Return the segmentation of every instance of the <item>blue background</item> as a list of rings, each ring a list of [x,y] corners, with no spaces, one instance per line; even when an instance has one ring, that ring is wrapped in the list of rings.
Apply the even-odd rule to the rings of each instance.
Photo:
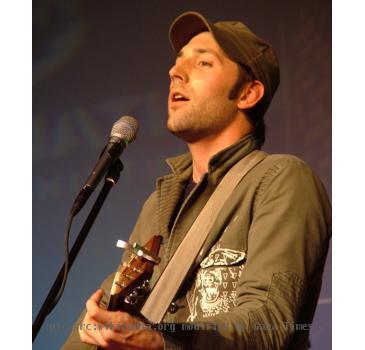
[[[117,239],[127,239],[145,198],[153,191],[156,177],[169,172],[163,159],[187,151],[184,144],[165,130],[168,70],[175,60],[168,41],[167,32],[171,21],[182,12],[188,10],[200,11],[213,21],[224,20],[241,20],[275,47],[281,63],[281,85],[266,116],[268,138],[263,149],[269,152],[295,154],[309,163],[320,176],[331,197],[331,2],[310,0],[288,1],[156,1],[67,1],[34,0],[33,5],[33,270],[33,320],[45,298],[63,261],[63,239],[70,206],[107,140],[113,122],[123,115],[134,115],[140,122],[140,131],[136,142],[128,147],[122,157],[125,168],[118,184],[112,191],[96,221],[88,238],[70,273],[67,285],[62,299],[46,320],[33,346],[34,349],[57,349],[64,342],[88,297],[108,274],[114,271],[122,253],[115,245]],[[331,250],[327,260],[321,296],[311,333],[312,349],[321,350],[331,349]],[[72,240],[77,234],[90,207],[90,202],[76,219],[72,231]]]

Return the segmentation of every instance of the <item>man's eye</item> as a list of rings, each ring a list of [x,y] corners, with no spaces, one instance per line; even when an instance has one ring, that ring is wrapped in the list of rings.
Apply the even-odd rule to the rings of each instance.
[[[206,61],[200,61],[199,60],[198,65],[203,66],[212,66],[212,64]]]

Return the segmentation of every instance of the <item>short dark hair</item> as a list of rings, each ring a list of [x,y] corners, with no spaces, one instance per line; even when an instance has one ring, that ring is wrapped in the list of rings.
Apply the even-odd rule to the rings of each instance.
[[[266,110],[262,104],[262,98],[256,105],[244,111],[249,121],[253,127],[253,133],[259,147],[263,145],[265,141],[265,132],[266,128],[264,120],[264,114]],[[249,67],[239,64],[238,63],[239,70],[239,74],[237,79],[235,83],[229,92],[229,99],[236,99],[244,86],[249,83],[256,79],[252,71]]]

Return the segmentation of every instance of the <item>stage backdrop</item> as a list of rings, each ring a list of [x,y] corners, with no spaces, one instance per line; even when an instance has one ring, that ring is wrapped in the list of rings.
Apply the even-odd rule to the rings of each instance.
[[[166,104],[169,83],[168,71],[174,61],[174,55],[168,41],[168,28],[172,20],[183,11],[192,10],[200,11],[213,21],[224,19],[243,21],[276,48],[281,64],[281,84],[267,115],[267,140],[264,149],[269,152],[295,154],[309,163],[321,177],[330,195],[331,192],[331,4],[329,0],[268,1],[264,0],[248,1],[151,1],[65,1],[33,0],[33,257],[33,320],[37,313],[63,261],[63,239],[70,206],[97,159],[108,138],[112,123],[125,114],[134,116],[140,121],[140,130],[137,140],[129,146],[122,157],[125,167],[118,184],[111,192],[72,270],[62,299],[44,324],[34,344],[34,350],[57,349],[63,343],[89,295],[97,288],[105,276],[114,271],[122,253],[115,245],[117,240],[128,238],[142,204],[155,185],[155,178],[169,171],[163,159],[186,151],[184,144],[165,130]],[[331,349],[331,255],[328,256],[320,302],[317,309],[311,335],[312,349],[321,350]],[[76,235],[91,205],[87,205],[76,219],[72,230],[71,241]]]

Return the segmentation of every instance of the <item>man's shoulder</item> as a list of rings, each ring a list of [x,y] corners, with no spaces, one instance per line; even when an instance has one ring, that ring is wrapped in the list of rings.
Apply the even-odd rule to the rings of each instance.
[[[305,162],[305,161],[294,155],[290,154],[268,154],[265,160],[266,163],[272,165],[276,165],[284,167],[297,166],[311,167]]]
[[[261,190],[269,186],[274,185],[279,188],[282,188],[283,184],[295,186],[299,188],[305,188],[309,186],[323,187],[322,181],[320,179],[308,163],[296,156],[289,154],[268,154],[267,156],[256,168],[252,175],[260,185]]]
[[[312,176],[316,176],[311,166],[306,162],[300,158],[294,155],[288,154],[268,154],[262,163],[261,171],[268,172],[273,175],[277,173],[277,174],[282,173],[293,174],[299,174],[303,173]]]

